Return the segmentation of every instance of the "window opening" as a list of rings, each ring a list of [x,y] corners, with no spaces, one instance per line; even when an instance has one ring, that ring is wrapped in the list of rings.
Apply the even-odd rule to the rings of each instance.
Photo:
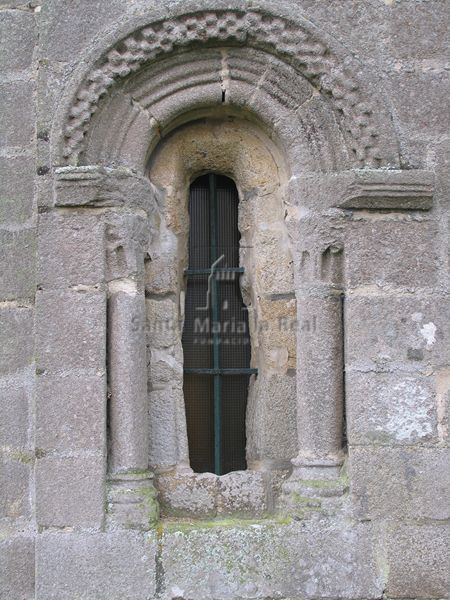
[[[247,309],[242,298],[239,281],[244,268],[239,266],[238,192],[233,181],[225,176],[210,173],[195,180],[190,187],[189,204],[190,227],[189,234],[189,267],[184,271],[187,278],[184,327],[182,339],[184,355],[184,392],[191,468],[197,472],[213,472],[220,476],[231,471],[246,469],[245,446],[245,422],[249,377],[258,370],[250,367],[251,351]]]

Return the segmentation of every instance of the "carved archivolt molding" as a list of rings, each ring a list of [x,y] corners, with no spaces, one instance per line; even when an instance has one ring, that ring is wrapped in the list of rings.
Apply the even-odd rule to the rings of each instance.
[[[246,46],[263,50],[277,56],[294,67],[319,91],[332,99],[335,110],[339,113],[357,163],[363,166],[383,166],[385,158],[380,137],[387,132],[380,132],[375,107],[363,92],[349,64],[352,60],[336,55],[317,34],[308,23],[293,22],[283,18],[253,11],[248,12],[228,10],[224,11],[210,11],[184,15],[153,23],[139,29],[117,43],[102,55],[78,87],[69,109],[64,127],[64,158],[74,160],[83,149],[84,137],[99,101],[116,81],[137,71],[146,63],[175,50],[200,44]]]

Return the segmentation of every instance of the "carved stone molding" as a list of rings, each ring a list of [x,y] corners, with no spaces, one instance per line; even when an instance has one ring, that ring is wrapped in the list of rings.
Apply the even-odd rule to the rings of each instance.
[[[62,207],[95,207],[99,208],[126,207],[130,209],[143,209],[149,216],[154,209],[156,192],[148,178],[142,177],[125,168],[119,168],[115,169],[96,166],[80,166],[76,167],[68,166],[55,168],[55,206]]]
[[[290,198],[293,206],[307,208],[314,212],[332,209],[367,210],[429,210],[433,207],[434,185],[434,174],[425,170],[354,169],[324,173],[301,173],[292,176],[289,182]],[[296,210],[292,211],[293,234],[296,235]]]
[[[119,526],[128,529],[134,529],[147,530],[157,524],[159,516],[159,509],[156,490],[153,484],[153,475],[148,472],[110,475],[108,484],[107,497],[107,523],[112,528]]]
[[[228,46],[244,45],[262,50],[276,56],[291,65],[323,95],[332,99],[332,103],[343,124],[352,151],[357,162],[362,166],[381,166],[386,160],[384,149],[387,125],[380,130],[377,115],[380,111],[372,97],[363,91],[356,75],[355,60],[349,56],[338,56],[307,21],[294,22],[280,17],[254,11],[202,11],[148,24],[118,42],[101,56],[86,75],[76,91],[69,108],[64,127],[64,159],[74,161],[83,149],[85,135],[100,98],[106,94],[116,81],[138,71],[145,64],[173,51],[201,44]]]
[[[354,180],[348,187],[342,201],[337,204],[338,208],[384,210],[430,210],[433,204],[434,178],[432,173],[420,170],[400,171],[369,171],[362,170],[354,172]]]

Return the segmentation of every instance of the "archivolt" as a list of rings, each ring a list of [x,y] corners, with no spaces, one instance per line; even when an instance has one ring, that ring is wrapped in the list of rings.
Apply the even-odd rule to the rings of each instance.
[[[202,45],[215,46],[246,46],[272,54],[306,78],[319,93],[332,100],[332,105],[340,121],[353,156],[352,162],[359,166],[373,166],[396,165],[398,160],[390,118],[372,89],[364,90],[358,79],[362,67],[355,59],[331,48],[318,34],[313,25],[305,21],[295,22],[265,13],[227,10],[201,12],[186,14],[162,21],[154,22],[136,30],[103,53],[83,79],[71,100],[65,119],[63,156],[68,162],[76,163],[85,143],[85,135],[89,128],[91,119],[98,106],[99,99],[106,94],[116,81],[138,71],[158,58],[178,50]]]

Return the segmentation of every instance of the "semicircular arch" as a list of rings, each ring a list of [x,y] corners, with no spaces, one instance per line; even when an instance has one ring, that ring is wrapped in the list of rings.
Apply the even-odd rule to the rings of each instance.
[[[183,62],[182,56],[194,52],[204,54],[204,67],[207,55],[214,65],[203,73],[205,80],[194,85],[192,73],[187,77],[189,70],[196,68],[191,60],[181,79],[192,97],[180,104],[182,88],[173,90],[167,80],[160,93],[169,111],[171,102],[178,103],[178,115],[200,108],[221,107],[223,92],[229,107],[244,109],[242,99],[246,85],[254,90],[252,111],[265,122],[287,128],[286,122],[279,118],[280,106],[303,124],[304,136],[319,155],[324,154],[325,168],[398,166],[398,151],[390,116],[366,72],[361,83],[362,65],[335,43],[331,44],[305,19],[292,20],[257,11],[222,10],[206,11],[177,15],[144,25],[105,48],[82,74],[78,73],[60,117],[59,130],[61,161],[77,165],[93,139],[92,129],[98,121],[94,114],[103,110],[106,103],[111,111],[115,105],[123,127],[118,137],[138,120],[141,134],[136,143],[151,144],[152,129],[162,128],[159,119],[151,117],[148,93],[137,100],[129,101],[128,112],[123,113],[125,104],[120,98],[131,81],[140,81],[141,90],[148,89],[160,83],[150,74],[156,71],[161,60],[168,57]],[[208,99],[208,93],[221,89],[221,96]],[[335,159],[327,159],[326,139]],[[304,102],[298,100],[308,87],[310,94]],[[253,67],[248,57],[256,57]],[[341,157],[340,145],[346,150]],[[328,132],[339,130],[337,136]],[[326,133],[321,136],[321,127]]]

